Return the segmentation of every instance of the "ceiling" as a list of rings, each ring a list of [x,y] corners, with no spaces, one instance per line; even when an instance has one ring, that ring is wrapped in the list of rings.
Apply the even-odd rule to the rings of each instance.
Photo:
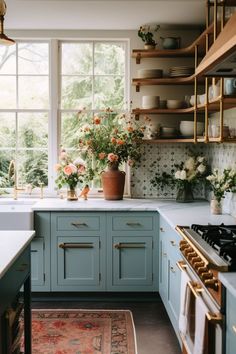
[[[35,29],[90,30],[136,30],[140,25],[152,23],[170,25],[196,25],[204,23],[205,15],[205,0],[107,0],[12,0],[5,0],[7,5],[7,13],[5,17],[5,28],[14,30],[19,29]]]

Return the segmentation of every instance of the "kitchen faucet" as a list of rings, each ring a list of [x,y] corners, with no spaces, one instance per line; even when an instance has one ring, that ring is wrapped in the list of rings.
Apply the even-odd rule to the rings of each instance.
[[[13,199],[16,200],[17,200],[18,196],[18,191],[24,191],[24,188],[17,188],[17,174],[15,160],[11,160],[9,166],[8,173],[9,179],[14,181],[13,190]]]

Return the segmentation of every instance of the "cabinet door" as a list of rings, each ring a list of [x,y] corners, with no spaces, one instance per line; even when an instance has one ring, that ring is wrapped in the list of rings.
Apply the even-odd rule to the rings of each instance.
[[[56,274],[58,286],[70,286],[73,288],[70,290],[75,290],[76,286],[94,286],[99,287],[100,281],[100,246],[99,237],[57,237],[57,261],[57,274]]]
[[[179,315],[180,305],[180,290],[181,276],[181,272],[178,267],[177,268],[176,262],[180,260],[177,255],[174,257],[168,258],[168,300],[173,319],[176,323],[177,325]]]
[[[35,238],[31,243],[31,276],[32,286],[43,286],[45,278],[44,273],[44,238]]]
[[[228,290],[227,292],[227,298],[226,323],[226,354],[235,354],[236,348],[236,299]]]
[[[165,304],[166,304],[167,300],[167,294],[168,274],[168,262],[166,245],[167,241],[163,235],[161,233],[160,237],[159,250],[159,292],[162,299]]]
[[[138,237],[119,237],[115,236],[117,237],[113,237],[112,254],[112,277],[113,277],[112,281],[113,285],[117,286],[129,286],[130,290],[133,285],[134,287],[141,286],[152,285],[153,271],[152,248],[152,236]]]

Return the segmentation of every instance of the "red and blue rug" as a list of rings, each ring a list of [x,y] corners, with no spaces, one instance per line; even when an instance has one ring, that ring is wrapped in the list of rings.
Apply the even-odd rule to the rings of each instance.
[[[32,353],[35,354],[137,354],[136,344],[135,330],[131,311],[125,310],[66,310],[32,310]]]

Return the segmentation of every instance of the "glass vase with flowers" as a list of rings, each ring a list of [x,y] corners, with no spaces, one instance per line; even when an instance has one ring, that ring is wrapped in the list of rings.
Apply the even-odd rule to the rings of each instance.
[[[225,168],[221,174],[218,169],[214,169],[212,174],[207,176],[206,179],[211,190],[213,195],[213,197],[211,200],[211,213],[214,214],[221,214],[222,212],[222,200],[225,196],[226,191],[227,192],[234,191],[234,189],[236,185],[236,171],[230,168]]]
[[[59,158],[59,163],[56,164],[55,168],[57,172],[57,176],[56,183],[60,190],[63,186],[67,186],[67,200],[78,200],[78,196],[76,190],[78,183],[82,183],[84,179],[86,167],[85,161],[78,157],[73,161],[71,158],[65,150],[66,149],[62,149]]]
[[[118,114],[109,108],[94,116],[90,123],[85,124],[80,130],[79,146],[81,150],[85,155],[88,161],[90,161],[88,168],[88,174],[91,180],[99,172],[101,176],[104,194],[105,199],[112,200],[122,199],[123,195],[125,178],[125,172],[118,169],[125,161],[130,166],[134,167],[136,163],[140,161],[141,155],[141,145],[144,134],[145,126],[136,121],[134,115],[127,113]],[[95,159],[96,163],[94,168],[92,161]]]
[[[166,186],[176,187],[177,192],[176,197],[176,202],[192,202],[194,199],[192,187],[196,184],[200,182],[206,174],[207,170],[207,165],[205,157],[196,155],[192,153],[187,159],[187,160],[179,164],[175,164],[175,170],[173,170],[173,174],[169,174],[165,172],[161,174],[156,174],[154,178],[151,180],[151,184],[156,187],[160,187],[162,188]]]

